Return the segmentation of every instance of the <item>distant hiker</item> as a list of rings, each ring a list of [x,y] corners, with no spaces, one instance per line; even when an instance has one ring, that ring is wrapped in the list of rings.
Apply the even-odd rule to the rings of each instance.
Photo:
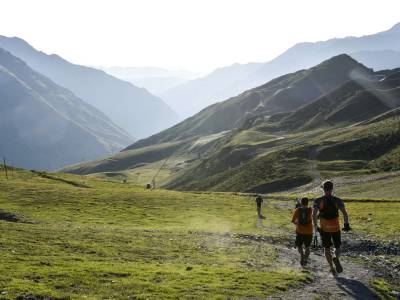
[[[315,230],[320,232],[323,248],[324,246],[325,256],[331,271],[333,274],[342,272],[343,268],[340,263],[339,259],[341,252],[341,235],[339,217],[339,210],[343,213],[344,225],[343,231],[350,231],[349,218],[344,203],[340,198],[333,196],[333,181],[325,181],[322,187],[324,191],[324,195],[314,201],[314,205],[313,218]],[[318,225],[318,211],[319,212],[320,228]],[[335,252],[331,250],[332,246],[335,246]],[[335,267],[334,269],[333,263]]]
[[[261,195],[260,194],[258,195],[257,196],[255,200],[257,207],[258,218],[261,219],[266,218],[262,215],[261,211],[262,207],[262,205],[264,201]]]
[[[312,240],[313,235],[312,214],[312,208],[308,207],[309,199],[305,197],[300,200],[300,207],[296,208],[293,215],[292,219],[292,223],[296,224],[296,237],[295,244],[300,254],[301,258],[300,262],[303,267],[307,264],[310,253],[310,247]],[[304,244],[304,249],[302,248]]]
[[[147,183],[149,184],[146,184],[146,189],[151,189],[151,184]]]

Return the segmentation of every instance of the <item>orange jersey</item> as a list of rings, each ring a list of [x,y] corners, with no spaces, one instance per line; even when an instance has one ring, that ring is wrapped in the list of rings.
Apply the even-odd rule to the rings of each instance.
[[[321,212],[320,217],[320,222],[321,230],[325,232],[339,232],[340,230],[339,214],[337,212],[337,217],[336,217],[329,219],[323,217]],[[318,209],[320,212],[324,210],[324,206],[325,202],[329,200],[334,202],[333,203],[334,207],[338,210],[343,207],[344,207],[344,205],[343,201],[339,198],[332,196],[326,199],[325,198],[325,197],[318,198],[314,203],[314,209]]]
[[[297,208],[294,212],[292,219],[292,222],[296,223],[296,232],[300,234],[308,235],[313,234],[312,217],[312,209],[310,208],[308,208],[308,222],[310,222],[306,225],[305,226],[298,223],[300,211],[301,208]]]
[[[326,219],[320,218],[320,224],[322,231],[327,232],[336,232],[340,231],[340,228],[339,217],[332,219]]]

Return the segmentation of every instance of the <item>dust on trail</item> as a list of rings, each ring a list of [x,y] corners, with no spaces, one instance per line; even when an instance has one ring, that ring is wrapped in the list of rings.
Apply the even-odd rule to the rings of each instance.
[[[300,288],[296,288],[268,298],[266,299],[317,299],[321,298],[330,299],[379,299],[373,291],[369,288],[368,284],[374,277],[374,271],[360,265],[353,263],[344,257],[342,257],[342,264],[344,269],[343,273],[333,276],[329,271],[328,265],[323,254],[323,249],[317,249],[319,250],[310,254],[310,262],[306,268],[313,278],[313,282],[306,284]],[[280,258],[294,269],[301,269],[299,262],[299,255],[296,249],[282,247],[280,250]]]

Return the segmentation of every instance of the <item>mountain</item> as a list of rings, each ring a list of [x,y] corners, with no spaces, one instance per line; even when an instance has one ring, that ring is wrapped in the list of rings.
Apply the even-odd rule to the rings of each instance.
[[[302,70],[279,77],[263,85],[245,92],[237,96],[222,102],[214,104],[204,109],[197,114],[170,128],[146,139],[140,140],[130,147],[128,149],[146,146],[158,143],[205,134],[210,134],[241,127],[246,120],[252,117],[261,115],[268,116],[278,113],[292,111],[312,100],[335,89],[352,78],[368,77],[373,75],[373,71],[365,67],[347,55],[339,55],[328,60],[314,67],[307,70]]]
[[[161,96],[165,93],[171,89],[183,84],[187,83],[189,80],[176,77],[152,77],[148,78],[144,78],[132,79],[130,80],[124,79],[134,84],[139,87],[142,87],[146,89],[155,95]]]
[[[307,68],[314,65],[335,55],[342,53],[351,54],[363,51],[380,51],[387,50],[400,51],[400,23],[386,31],[370,35],[359,37],[336,38],[324,41],[313,43],[306,42],[295,45],[273,60],[263,65],[260,69],[244,81],[253,84],[250,82],[265,82],[265,78],[275,77],[277,72],[289,72],[300,69]],[[398,62],[394,62],[396,65],[390,68],[398,67]],[[365,62],[368,67],[370,62]]]
[[[110,178],[120,176],[135,182],[139,177],[142,183],[145,177],[149,183],[153,180],[167,188],[182,190],[205,190],[267,193],[291,189],[301,186],[317,189],[321,179],[344,176],[365,175],[400,170],[399,156],[400,150],[400,69],[374,72],[345,54],[331,58],[312,68],[281,76],[263,85],[211,106],[173,127],[151,137],[137,142],[110,158],[68,167],[64,171],[74,173]]]
[[[212,104],[236,95],[241,92],[260,85],[276,77],[303,69],[311,67],[333,56],[344,53],[352,55],[366,66],[376,69],[391,69],[399,67],[398,54],[400,50],[400,23],[386,31],[370,35],[359,37],[336,38],[314,43],[298,43],[271,61],[264,63],[254,63],[241,65],[237,64],[219,69],[207,76],[189,82],[173,89],[162,95],[163,99],[184,118],[189,116]],[[382,56],[382,54],[389,54],[389,56]]]
[[[400,78],[387,77],[377,81],[362,80],[362,79],[349,81],[339,88],[332,92],[322,96],[292,113],[282,118],[279,126],[293,131],[298,130],[308,130],[314,128],[320,128],[332,126],[341,123],[354,123],[366,120],[400,107]]]
[[[156,78],[154,77],[163,78],[178,78],[190,80],[196,78],[200,75],[197,73],[188,71],[180,70],[177,71],[154,67],[123,67],[115,66],[113,67],[99,67],[99,68],[116,77],[121,78],[128,80],[147,78]]]
[[[135,137],[144,137],[161,130],[173,124],[177,119],[175,112],[159,98],[151,94],[145,89],[136,87],[132,84],[109,75],[103,71],[84,66],[73,64],[54,54],[48,55],[35,49],[22,39],[0,36],[0,47],[5,49],[24,61],[35,70],[49,78],[59,85],[68,89],[89,104],[97,108],[105,114],[114,122]]]
[[[165,69],[152,67],[100,67],[103,70],[109,74],[126,81],[130,82],[139,87],[143,87],[153,94],[159,96],[171,89],[198,77],[198,73],[186,71],[173,71]]]
[[[277,115],[267,118],[260,116],[248,119],[243,126],[224,135],[208,152],[206,156],[194,160],[187,166],[182,168],[165,183],[166,187],[174,189],[254,192],[261,193],[280,191],[306,185],[317,188],[323,178],[363,175],[382,172],[400,170],[399,156],[400,150],[400,122],[398,111],[400,104],[400,75],[382,77],[378,74],[374,77],[352,79],[332,91],[318,97],[292,112]]]
[[[109,155],[121,149],[133,140],[127,133],[115,125],[102,113],[77,97],[70,91],[57,85],[49,79],[33,70],[24,62],[10,53],[0,48],[0,135],[2,139],[0,146],[0,156],[6,157],[9,163],[20,167],[51,170],[62,166]]]
[[[243,89],[237,84],[245,78],[260,68],[262,64],[254,63],[244,65],[238,64],[217,69],[210,74],[201,78],[195,79],[171,89],[160,95],[174,110],[178,112],[179,116],[183,119],[218,101],[222,100],[235,95],[243,91]]]

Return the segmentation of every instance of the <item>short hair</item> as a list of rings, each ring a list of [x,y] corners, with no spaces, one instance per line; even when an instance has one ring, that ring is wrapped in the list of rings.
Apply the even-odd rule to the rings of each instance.
[[[301,204],[305,206],[306,205],[308,205],[309,201],[309,199],[307,197],[303,197],[301,200]]]
[[[328,180],[324,182],[322,186],[323,190],[326,191],[332,191],[333,189],[333,182],[329,180]]]

